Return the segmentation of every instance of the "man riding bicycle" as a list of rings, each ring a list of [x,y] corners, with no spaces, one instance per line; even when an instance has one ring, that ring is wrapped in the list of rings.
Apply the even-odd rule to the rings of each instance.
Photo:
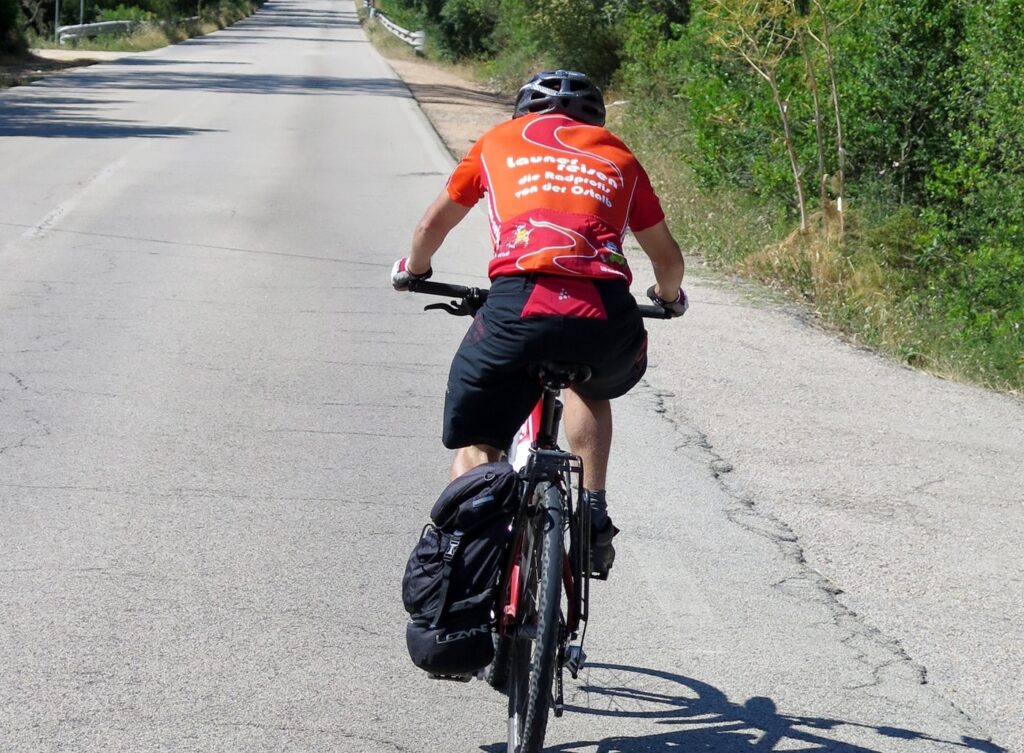
[[[656,281],[647,295],[674,316],[683,315],[688,303],[681,287],[685,264],[646,172],[625,144],[604,127],[605,109],[602,92],[581,72],[561,70],[538,73],[520,89],[512,118],[484,134],[457,167],[414,231],[409,257],[397,261],[391,273],[394,288],[405,291],[411,280],[431,277],[431,259],[449,233],[486,194],[494,256],[489,266],[490,292],[453,359],[445,398],[443,444],[456,451],[452,479],[483,463],[497,461],[540,397],[541,386],[528,366],[549,360],[590,365],[593,376],[565,393],[564,425],[571,450],[583,459],[585,495],[592,512],[593,570],[606,574],[614,559],[613,536],[618,532],[607,513],[605,489],[612,434],[611,401],[636,385],[646,371],[646,333],[629,287],[632,277],[621,247],[628,227],[652,263]]]

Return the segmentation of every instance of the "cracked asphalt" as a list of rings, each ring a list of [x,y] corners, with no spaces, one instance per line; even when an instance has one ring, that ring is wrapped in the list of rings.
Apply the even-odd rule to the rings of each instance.
[[[1019,543],[1024,535],[1024,405],[1019,399],[945,381],[901,367],[844,343],[810,325],[799,312],[765,302],[761,295],[734,282],[705,278],[695,286],[704,305],[690,321],[704,336],[677,343],[689,354],[686,360],[667,359],[662,363],[668,413],[699,434],[734,471],[720,477],[722,489],[751,509],[758,518],[782,523],[781,545],[816,574],[848,622],[858,622],[865,635],[894,648],[923,683],[1009,750],[1024,750],[1024,735],[1018,720],[1024,707],[1024,559]]]
[[[447,365],[466,322],[421,311],[424,300],[391,292],[386,278],[422,210],[442,186],[452,158],[403,84],[363,37],[350,1],[272,0],[252,19],[210,37],[64,74],[0,96],[0,751],[336,751],[503,751],[505,699],[482,685],[429,682],[406,658],[399,586],[404,564],[445,476],[448,457],[437,438]],[[693,306],[683,321],[651,322],[651,367],[643,383],[616,406],[616,443],[609,494],[620,535],[614,577],[595,586],[586,671],[567,688],[567,713],[549,726],[548,750],[570,753],[804,750],[837,753],[1024,752],[1021,728],[1024,407],[1019,400],[935,379],[849,346],[755,289],[694,269],[688,283]],[[456,232],[435,266],[437,279],[482,283],[488,253],[485,216],[475,211]],[[425,90],[442,101],[470,85]],[[638,291],[651,276],[634,252]]]

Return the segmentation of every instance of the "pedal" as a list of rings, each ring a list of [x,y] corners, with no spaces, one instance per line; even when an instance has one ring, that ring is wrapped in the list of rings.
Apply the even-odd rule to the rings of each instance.
[[[586,655],[581,646],[569,645],[566,650],[565,666],[569,671],[573,680],[578,679],[578,675],[584,666],[586,661]]]
[[[592,571],[589,576],[592,579],[603,581],[605,581],[608,579],[610,572],[610,568],[609,570],[597,571]]]
[[[450,681],[461,682],[465,683],[469,682],[474,678],[475,674],[441,674],[429,673],[428,677],[433,680]]]

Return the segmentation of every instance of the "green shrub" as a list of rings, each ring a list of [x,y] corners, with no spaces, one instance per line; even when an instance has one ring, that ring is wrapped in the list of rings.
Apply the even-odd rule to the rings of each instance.
[[[959,46],[964,26],[961,3],[956,0],[879,0],[865,4],[858,15],[833,35],[848,142],[847,176],[849,181],[870,180],[876,189],[885,186],[890,202],[922,205],[927,202],[926,181],[935,161],[949,150],[950,115],[948,108],[951,81],[955,80],[960,58]]]
[[[450,0],[444,4],[437,27],[440,34],[439,46],[449,58],[457,59],[478,56],[490,50],[491,38],[497,19],[497,5],[486,0]]]
[[[677,207],[674,228],[715,259],[784,285],[811,300],[823,316],[907,362],[1001,386],[1024,387],[1024,130],[1024,58],[1024,16],[1014,0],[975,4],[952,0],[883,0],[868,4],[839,0],[827,3],[843,120],[846,161],[845,203],[846,245],[835,248],[819,238],[779,244],[777,240],[793,223],[792,177],[781,139],[777,109],[750,66],[722,46],[709,45],[724,20],[697,6],[685,27],[648,8],[628,12],[622,24],[622,63],[615,81],[631,102],[621,122],[647,161],[697,183],[698,191],[667,178],[663,200]],[[776,70],[812,208],[817,196],[817,147],[806,65],[796,38]],[[831,109],[823,50],[816,44],[806,48],[816,69],[822,107]],[[826,174],[836,171],[835,128],[825,120]],[[727,196],[735,207],[727,221],[715,221]]]
[[[541,68],[564,68],[584,71],[600,84],[607,83],[617,68],[619,52],[618,29],[604,0],[501,0],[493,37],[493,49],[501,51],[491,67],[491,71],[503,84],[507,81],[521,82],[527,75]]]
[[[25,51],[27,45],[24,27],[25,23],[17,0],[0,0],[0,53],[20,53]]]
[[[108,8],[100,10],[98,18],[99,21],[113,21],[120,20],[140,22],[150,21],[154,18],[154,14],[136,6],[129,6],[119,5],[114,8]]]

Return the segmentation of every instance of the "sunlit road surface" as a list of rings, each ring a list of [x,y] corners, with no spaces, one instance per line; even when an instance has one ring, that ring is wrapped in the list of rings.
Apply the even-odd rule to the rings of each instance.
[[[447,364],[467,322],[421,311],[424,300],[391,292],[386,277],[424,207],[441,187],[453,163],[402,84],[366,42],[350,2],[270,2],[253,18],[217,34],[0,94],[0,751],[502,751],[505,700],[483,685],[429,682],[406,658],[400,584],[404,563],[447,472],[438,436]],[[587,672],[567,686],[567,714],[549,725],[549,750],[599,753],[651,751],[1021,751],[1021,403],[909,372],[836,342],[776,307],[699,279],[691,283],[692,310],[682,322],[651,323],[652,367],[645,382],[616,406],[617,440],[610,495],[621,538],[613,578],[595,586]],[[481,283],[487,257],[485,217],[474,212],[436,260],[437,279]],[[650,274],[636,258],[639,290]]]

